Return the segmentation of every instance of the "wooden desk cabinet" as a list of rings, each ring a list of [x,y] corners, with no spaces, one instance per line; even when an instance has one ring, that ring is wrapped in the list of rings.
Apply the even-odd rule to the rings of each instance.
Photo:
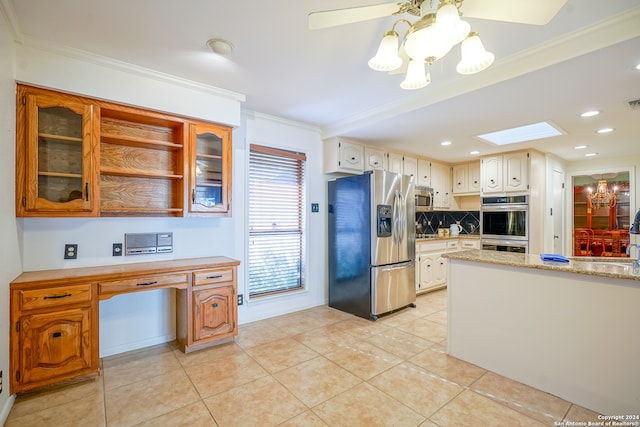
[[[189,352],[231,340],[237,333],[237,287],[236,270],[239,261],[223,257],[201,258],[31,272],[22,273],[11,284],[11,326],[10,341],[11,393],[21,392],[64,380],[99,372],[99,300],[126,293],[165,288],[176,288],[176,330],[178,344],[182,351]]]

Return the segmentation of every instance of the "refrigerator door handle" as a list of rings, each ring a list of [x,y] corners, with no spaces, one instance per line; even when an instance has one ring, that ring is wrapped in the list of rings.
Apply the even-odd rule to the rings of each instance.
[[[406,227],[406,205],[403,194],[399,192],[400,204],[401,208],[400,213],[400,225],[399,240],[400,244],[404,239],[405,237]]]
[[[393,211],[393,218],[392,235],[394,243],[398,244],[399,242],[399,212],[400,207],[399,198],[399,194],[397,189],[394,194]]]
[[[411,262],[407,262],[400,264],[392,266],[386,267],[381,268],[380,272],[385,272],[399,270],[414,266],[415,265],[415,261],[409,261]]]

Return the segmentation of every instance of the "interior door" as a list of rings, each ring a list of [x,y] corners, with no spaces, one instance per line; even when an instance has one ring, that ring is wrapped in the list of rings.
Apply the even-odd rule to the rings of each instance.
[[[553,170],[553,179],[552,183],[553,187],[552,222],[553,248],[553,253],[560,254],[564,253],[563,248],[564,250],[564,202],[565,204],[564,180],[565,176],[563,171]]]

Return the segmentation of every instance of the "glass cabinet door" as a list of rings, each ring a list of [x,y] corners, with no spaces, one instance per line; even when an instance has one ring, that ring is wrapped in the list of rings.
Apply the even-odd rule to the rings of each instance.
[[[67,101],[48,96],[28,94],[26,98],[26,163],[27,175],[25,204],[28,211],[42,211],[46,212],[57,211],[91,211],[93,207],[92,159],[91,133],[92,115],[92,107],[79,102]]]
[[[202,212],[229,213],[229,205],[228,200],[230,192],[231,150],[230,129],[220,126],[200,124],[191,124],[191,170],[190,177],[191,181],[190,212]]]

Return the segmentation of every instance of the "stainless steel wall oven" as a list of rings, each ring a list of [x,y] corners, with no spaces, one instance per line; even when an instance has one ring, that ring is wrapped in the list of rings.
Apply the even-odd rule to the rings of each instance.
[[[481,233],[481,242],[483,249],[503,251],[528,253],[529,230],[528,217],[529,211],[528,200],[528,196],[524,195],[517,196],[495,196],[482,198],[480,221]]]

